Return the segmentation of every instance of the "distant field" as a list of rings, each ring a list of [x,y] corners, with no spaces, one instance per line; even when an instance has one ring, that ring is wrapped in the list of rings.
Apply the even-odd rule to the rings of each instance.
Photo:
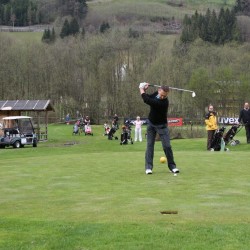
[[[88,2],[89,10],[85,23],[88,25],[93,25],[97,27],[104,21],[109,22],[113,26],[117,25],[123,28],[128,27],[126,26],[132,27],[138,30],[146,30],[147,28],[153,30],[159,30],[157,24],[161,23],[162,18],[169,21],[176,20],[179,24],[186,14],[190,15],[194,14],[196,10],[201,13],[205,13],[208,8],[212,10],[214,9],[218,11],[221,7],[230,8],[235,4],[235,0],[217,0],[207,1],[203,0],[199,1],[195,0],[177,0],[175,1],[171,0],[165,1],[167,0],[136,0],[138,1],[130,0],[96,0],[94,1]],[[164,30],[164,27],[160,27],[160,31]]]
[[[27,43],[28,42],[41,42],[41,40],[43,33],[41,32],[4,32],[0,34],[2,34],[6,35],[6,36],[11,38],[15,38],[16,41]]]
[[[88,3],[91,11],[93,11],[103,16],[108,15],[131,14],[146,16],[174,16],[177,18],[182,18],[185,14],[190,13],[195,11],[196,9],[200,11],[204,11],[208,8],[213,9],[218,9],[222,7],[232,7],[236,1],[232,0],[211,0],[213,1],[199,0],[201,1],[195,0],[170,1],[156,0],[152,1],[148,0],[139,0],[135,1],[131,0],[112,0],[114,1],[106,0],[96,0]],[[178,6],[180,2],[184,5]]]

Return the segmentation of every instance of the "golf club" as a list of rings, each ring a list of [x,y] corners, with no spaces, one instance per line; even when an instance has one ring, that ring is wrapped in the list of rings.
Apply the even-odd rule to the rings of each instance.
[[[192,97],[195,97],[196,95],[196,93],[194,91],[183,89],[173,87],[169,87],[169,89],[181,91],[190,92],[192,93]],[[159,85],[149,84],[149,86],[151,86],[159,88],[162,86]]]

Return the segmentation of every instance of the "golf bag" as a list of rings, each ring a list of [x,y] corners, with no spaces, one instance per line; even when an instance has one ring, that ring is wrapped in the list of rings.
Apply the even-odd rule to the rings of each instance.
[[[111,140],[113,139],[115,133],[118,129],[118,124],[117,123],[113,123],[113,124],[108,134],[108,139]],[[115,136],[115,140],[118,140],[118,137]]]
[[[224,140],[226,145],[229,144],[232,146],[235,146],[241,142],[239,140],[235,140],[233,139],[236,134],[241,130],[242,126],[240,125],[233,125],[224,136]]]
[[[92,129],[90,125],[85,125],[85,131],[84,129],[85,136],[88,135],[92,135],[93,137]]]
[[[109,134],[110,130],[110,126],[106,123],[104,125],[104,134],[102,135],[107,136]]]
[[[211,151],[227,151],[227,149],[225,147],[225,142],[223,136],[224,133],[226,128],[224,127],[219,128],[221,129],[216,130],[216,132],[214,134],[213,139],[211,145]]]
[[[79,126],[76,124],[74,124],[73,129],[72,135],[78,135],[76,134],[80,135],[80,133]]]
[[[133,144],[133,140],[131,136],[131,129],[130,122],[128,119],[126,122],[125,120],[125,124],[122,127],[121,140],[120,145],[128,144],[130,142],[132,144]]]
[[[85,124],[83,119],[82,117],[79,121],[78,126],[80,130],[80,133],[84,133],[85,129],[84,130]]]

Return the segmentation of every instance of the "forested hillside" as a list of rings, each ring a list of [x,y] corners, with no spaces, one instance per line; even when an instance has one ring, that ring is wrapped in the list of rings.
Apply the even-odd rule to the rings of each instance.
[[[221,115],[237,115],[240,108],[245,101],[250,101],[250,74],[249,13],[246,1],[169,1],[149,1],[144,0],[132,1],[86,1],[85,17],[82,17],[78,32],[62,36],[62,29],[65,22],[69,24],[75,19],[80,20],[73,12],[69,12],[69,6],[65,3],[76,3],[77,1],[48,0],[34,1],[39,11],[44,10],[54,21],[49,23],[54,30],[54,41],[34,42],[30,33],[30,41],[19,39],[17,35],[0,32],[0,60],[5,63],[0,66],[0,99],[51,99],[56,109],[57,119],[61,119],[69,112],[73,118],[78,110],[80,114],[91,116],[92,120],[98,123],[117,113],[122,117],[146,116],[148,112],[139,95],[138,84],[143,81],[148,81],[157,84],[165,84],[175,87],[190,89],[196,91],[197,97],[193,98],[187,93],[172,91],[170,97],[170,116],[183,116],[187,120],[203,121],[204,109],[212,102]],[[215,15],[217,23],[213,28],[214,32],[222,30],[223,36],[208,36],[211,32],[209,23]],[[225,19],[217,18],[222,16],[221,12],[233,14],[232,22],[225,26]],[[195,23],[195,16],[199,16],[202,21],[200,29],[193,29],[199,23]],[[196,34],[187,40],[182,39],[185,34]],[[230,33],[230,39],[221,39],[226,37]]]
[[[0,25],[23,26],[33,25],[38,24],[49,24],[55,21],[58,16],[67,16],[69,15],[77,18],[81,20],[86,16],[87,10],[87,5],[85,0],[51,0],[0,0]]]

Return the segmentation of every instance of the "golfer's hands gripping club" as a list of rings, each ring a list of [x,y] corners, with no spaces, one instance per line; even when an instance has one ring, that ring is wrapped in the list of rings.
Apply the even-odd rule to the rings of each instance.
[[[139,89],[144,89],[144,90],[148,89],[149,84],[145,82],[143,82],[139,84]]]

